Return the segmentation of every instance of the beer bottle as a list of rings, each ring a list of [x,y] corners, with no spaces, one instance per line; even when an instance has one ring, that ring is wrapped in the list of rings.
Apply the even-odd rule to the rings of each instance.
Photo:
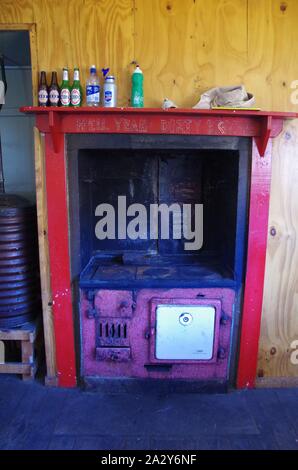
[[[74,70],[74,79],[73,84],[71,88],[71,106],[76,107],[78,107],[82,105],[82,88],[80,83],[79,70],[80,69],[76,68]]]
[[[68,70],[67,68],[63,68],[63,78],[61,86],[60,96],[60,100],[61,106],[66,107],[70,106],[70,92],[69,75]]]
[[[57,106],[59,105],[59,101],[60,95],[58,83],[57,78],[57,72],[53,70],[51,80],[51,84],[49,90],[49,105],[52,106]]]
[[[44,107],[48,105],[48,90],[46,78],[46,73],[45,71],[41,71],[39,84],[38,93],[38,105]]]

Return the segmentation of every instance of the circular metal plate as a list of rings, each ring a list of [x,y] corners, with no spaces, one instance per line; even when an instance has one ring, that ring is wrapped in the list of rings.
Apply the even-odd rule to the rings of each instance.
[[[27,294],[20,295],[16,295],[12,297],[0,297],[0,309],[9,308],[15,309],[20,307],[18,306],[27,302],[31,302],[36,301],[37,295],[39,294],[25,293]]]
[[[0,287],[3,283],[13,281],[11,282],[20,281],[29,281],[37,278],[37,273],[34,271],[26,271],[28,272],[9,274],[4,274],[6,275],[1,274],[0,277]]]
[[[37,224],[36,213],[31,213],[33,214],[25,214],[12,217],[8,216],[4,216],[4,217],[0,215],[0,226],[21,225],[34,224],[32,225]]]
[[[4,329],[5,328],[14,328],[20,326],[29,321],[33,320],[37,315],[37,311],[32,311],[25,314],[13,317],[6,318],[2,317],[0,317],[0,328]]]
[[[18,274],[26,272],[31,271],[35,268],[36,270],[36,264],[35,267],[32,263],[30,264],[19,265],[5,266],[0,266],[0,283],[1,281],[1,277],[2,275],[6,276],[7,275],[11,275],[15,274],[18,275]]]
[[[0,284],[0,292],[2,292],[8,290],[24,288],[30,288],[36,285],[37,285],[39,289],[40,285],[40,281],[38,273],[34,273],[36,274],[26,279],[20,280],[16,280],[14,279],[10,281],[4,281],[4,280],[0,278],[1,279]]]
[[[21,315],[29,312],[38,304],[40,304],[40,299],[35,299],[30,301],[11,306],[12,305],[3,306],[2,304],[0,307],[0,317],[8,317]]]
[[[35,239],[31,239],[30,242],[30,244],[28,240],[24,241],[16,241],[12,244],[11,242],[0,243],[0,252],[8,250],[18,252],[16,251],[20,249],[22,250],[30,248],[37,247],[37,242]]]
[[[34,285],[29,285],[26,287],[15,289],[8,289],[0,290],[0,300],[6,298],[13,298],[18,297],[24,295],[30,295],[35,298],[39,293],[39,286],[37,283]]]
[[[36,235],[32,230],[30,230],[25,231],[7,233],[0,233],[0,243],[9,241],[13,242],[22,240],[25,241],[35,239]]]

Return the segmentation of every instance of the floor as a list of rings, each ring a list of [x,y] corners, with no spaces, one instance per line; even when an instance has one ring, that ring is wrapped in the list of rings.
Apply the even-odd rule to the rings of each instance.
[[[156,393],[138,394],[121,393],[111,394],[89,391],[47,388],[39,383],[28,384],[15,377],[0,376],[0,449],[44,449],[157,450],[250,449],[298,449],[298,389],[288,389],[237,391],[226,394],[181,394],[161,395]]]

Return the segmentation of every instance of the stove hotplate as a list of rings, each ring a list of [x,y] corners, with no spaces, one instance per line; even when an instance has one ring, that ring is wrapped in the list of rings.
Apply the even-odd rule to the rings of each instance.
[[[169,266],[167,258],[164,263],[159,259],[158,264],[144,265],[140,264],[132,265],[133,264],[126,265],[118,258],[104,259],[99,256],[93,256],[81,274],[79,284],[81,288],[118,288],[139,288],[148,287],[152,288],[177,287],[194,287],[201,286],[233,287],[235,284],[232,273],[221,265],[211,260],[206,260],[197,265],[193,264],[185,264],[178,263]]]

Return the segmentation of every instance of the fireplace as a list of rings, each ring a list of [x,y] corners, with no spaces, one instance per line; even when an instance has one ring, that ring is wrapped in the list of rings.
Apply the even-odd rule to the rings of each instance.
[[[199,384],[254,386],[262,300],[269,201],[272,139],[281,132],[283,120],[291,114],[219,111],[163,110],[125,110],[55,109],[25,108],[26,112],[37,112],[37,126],[45,135],[47,192],[51,279],[59,384],[73,387],[78,376],[87,379],[139,379],[147,383],[158,380],[173,383],[177,381]],[[117,236],[123,227],[117,216],[117,204],[124,200],[128,208],[137,203],[146,208],[158,205],[175,206],[169,216],[169,237],[163,237],[160,225],[154,237],[150,236],[150,214],[138,237],[99,237],[96,228],[102,214],[96,210],[106,204],[114,208],[115,219],[112,225]],[[202,245],[195,249],[184,249],[195,240],[173,236],[184,219],[176,216],[181,208],[203,205]],[[188,214],[189,227],[194,227],[196,213],[192,208]],[[126,221],[131,222],[131,212]]]
[[[81,375],[86,380],[96,377],[104,378],[183,379],[223,384],[234,383],[245,265],[247,214],[251,143],[247,138],[228,137],[224,140],[219,137],[181,136],[164,136],[112,135],[103,133],[95,136],[84,135],[70,135],[67,141],[68,194],[70,217],[71,272],[81,348]],[[133,204],[140,204],[147,210],[146,229],[139,229],[138,238],[131,239],[123,233],[119,240],[120,224],[127,226],[134,217],[119,222],[119,205],[124,197],[126,211]],[[202,239],[200,248],[195,239],[174,238],[174,231],[183,220],[182,210],[187,204],[190,209],[190,227],[195,225],[194,206],[200,203],[202,210]],[[114,209],[113,238],[97,239],[96,226],[101,219],[95,215],[97,206],[108,204]],[[166,214],[154,221],[158,228],[150,226],[149,208],[155,205],[169,207],[168,238],[162,233],[162,224]],[[153,227],[157,232],[155,238],[149,237]],[[179,221],[176,212],[181,209]]]

